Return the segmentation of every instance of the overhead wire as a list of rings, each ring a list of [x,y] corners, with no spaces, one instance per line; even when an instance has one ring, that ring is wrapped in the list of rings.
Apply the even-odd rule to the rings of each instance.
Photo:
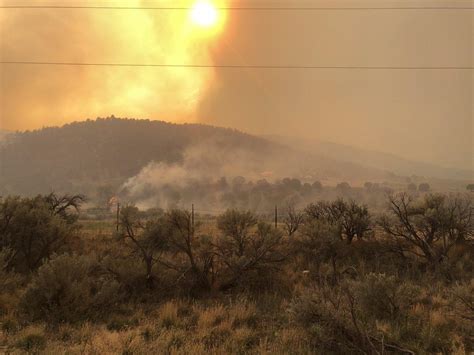
[[[438,10],[442,11],[449,10],[473,10],[474,7],[460,6],[414,6],[410,7],[404,6],[399,6],[397,7],[216,7],[217,10],[238,11],[365,11],[416,10]],[[174,11],[184,11],[192,9],[187,7],[175,7],[153,6],[145,6],[141,7],[131,6],[75,6],[53,5],[5,5],[0,7],[0,9],[77,9],[104,10],[151,10]]]
[[[470,66],[331,66],[309,65],[244,65],[222,64],[189,64],[155,63],[107,63],[75,62],[61,62],[39,61],[0,61],[0,64],[9,65],[30,65],[53,66],[69,66],[114,67],[139,67],[162,68],[203,68],[238,69],[285,69],[289,70],[294,69],[298,70],[311,69],[344,70],[472,70],[474,67]]]

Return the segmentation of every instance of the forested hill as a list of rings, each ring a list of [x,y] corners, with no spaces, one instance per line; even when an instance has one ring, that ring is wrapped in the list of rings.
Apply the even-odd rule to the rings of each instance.
[[[208,143],[216,149],[223,151],[238,147],[244,147],[247,152],[263,155],[275,150],[278,146],[265,140],[234,130],[196,124],[175,124],[159,121],[107,118],[69,124],[63,126],[12,134],[9,143],[0,148],[0,176],[3,193],[37,193],[52,190],[79,190],[85,185],[103,182],[120,182],[136,174],[151,161],[171,163],[180,163],[187,148]]]

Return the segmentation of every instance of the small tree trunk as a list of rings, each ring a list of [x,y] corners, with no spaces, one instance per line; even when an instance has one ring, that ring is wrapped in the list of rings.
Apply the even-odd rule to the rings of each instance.
[[[153,263],[151,259],[147,259],[146,262],[146,287],[150,290],[152,290],[154,287],[154,278],[152,273]]]
[[[352,234],[348,234],[347,237],[346,242],[349,246],[351,244],[354,238],[354,235]]]

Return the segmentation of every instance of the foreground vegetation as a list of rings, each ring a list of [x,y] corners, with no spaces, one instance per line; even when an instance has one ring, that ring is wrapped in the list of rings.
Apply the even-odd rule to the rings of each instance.
[[[112,218],[99,222],[82,218],[80,212],[83,196],[58,196],[54,194],[32,198],[6,197],[0,201],[0,295],[1,350],[13,353],[113,353],[134,354],[163,353],[181,354],[222,353],[367,353],[373,354],[466,353],[474,352],[474,232],[472,195],[422,194],[416,192],[390,195],[383,210],[375,212],[352,200],[318,201],[299,211],[289,204],[278,226],[249,211],[229,210],[218,216],[200,216],[184,210],[142,211],[132,205],[122,207],[117,226]]]

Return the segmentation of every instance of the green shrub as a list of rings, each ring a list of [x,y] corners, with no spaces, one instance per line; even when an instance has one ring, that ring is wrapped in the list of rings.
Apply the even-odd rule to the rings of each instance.
[[[16,319],[10,318],[5,318],[7,319],[3,319],[1,323],[1,331],[5,333],[5,334],[9,334],[17,332],[20,328],[20,326],[17,321]]]
[[[15,291],[17,287],[20,280],[20,276],[11,270],[10,265],[10,261],[13,259],[14,251],[8,248],[0,248],[0,283],[2,286],[0,293],[9,293]]]
[[[54,253],[62,251],[69,243],[77,228],[77,211],[84,200],[83,196],[78,195],[74,196],[58,196],[52,193],[46,196],[40,195],[33,198],[23,198],[11,196],[4,199],[0,198],[0,242],[0,248],[7,248],[12,251],[11,257],[8,261],[8,269],[13,268],[18,272],[28,272],[36,270],[40,265]]]
[[[22,310],[33,319],[40,319],[54,321],[62,321],[71,322],[99,317],[102,311],[110,312],[110,307],[119,300],[120,294],[118,284],[101,271],[100,267],[93,257],[62,254],[64,255],[54,256],[50,261],[42,265],[34,276],[21,301]]]
[[[469,350],[474,351],[474,325],[473,327],[474,319],[474,278],[470,281],[463,284],[459,284],[454,287],[451,293],[451,306],[454,319],[458,328],[457,332],[459,336],[468,346]]]
[[[47,340],[46,342],[46,337],[42,334],[29,334],[27,335],[16,342],[16,347],[26,351],[30,353],[31,352],[38,352],[39,350],[43,350],[46,346]]]
[[[11,257],[14,253],[9,249],[5,248],[0,248],[0,316],[7,314],[16,309],[18,301],[19,286],[20,286],[22,279],[20,275],[12,271],[9,267],[9,261],[13,258]]]
[[[354,343],[360,343],[362,342],[353,326],[348,318],[349,316],[344,305],[344,296],[341,288],[337,288],[319,287],[321,288],[307,290],[293,299],[289,307],[290,319],[305,330],[309,343],[318,348],[321,352],[338,353],[350,353]]]
[[[114,316],[107,324],[107,329],[111,331],[121,331],[132,328],[136,327],[139,323],[137,319],[132,317],[124,316]]]
[[[407,281],[401,281],[394,276],[389,276],[384,274],[368,273],[363,280],[354,282],[352,284],[357,301],[363,312],[376,319],[393,319],[405,315],[412,306],[419,301],[420,292],[420,288]]]

